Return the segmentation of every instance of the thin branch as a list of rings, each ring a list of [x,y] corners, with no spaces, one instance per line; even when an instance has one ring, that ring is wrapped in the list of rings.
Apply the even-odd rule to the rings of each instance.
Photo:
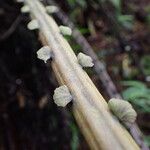
[[[19,15],[8,29],[5,33],[0,36],[0,41],[3,41],[10,37],[16,29],[19,24],[21,20],[21,15]]]
[[[42,32],[46,39],[48,46],[50,46],[53,52],[54,56],[52,63],[52,67],[56,66],[57,70],[56,76],[61,79],[60,81],[67,85],[74,98],[73,103],[73,107],[76,112],[79,112],[79,119],[76,119],[80,126],[81,117],[83,118],[85,127],[87,127],[86,132],[92,135],[92,140],[96,142],[92,144],[88,141],[89,138],[84,134],[86,138],[92,149],[101,149],[105,150],[118,149],[125,149],[123,150],[130,149],[139,150],[139,148],[135,142],[125,128],[116,120],[114,118],[110,112],[108,106],[106,102],[102,96],[98,91],[93,83],[89,77],[86,73],[78,63],[77,58],[74,53],[67,41],[63,37],[60,33],[58,26],[52,17],[47,15],[43,5],[37,0],[25,0],[26,4],[30,7],[31,12],[34,18],[38,20],[40,27],[40,31]]]

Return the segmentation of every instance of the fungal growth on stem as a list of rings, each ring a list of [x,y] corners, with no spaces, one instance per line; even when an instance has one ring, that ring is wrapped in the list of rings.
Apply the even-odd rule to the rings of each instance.
[[[37,51],[37,58],[41,59],[42,60],[46,63],[48,59],[50,59],[52,56],[52,52],[50,48],[48,47],[50,46],[43,46],[42,48]]]
[[[71,103],[72,97],[72,96],[70,92],[69,91],[68,87],[66,85],[62,85],[64,86],[61,86],[55,89],[53,97],[54,101],[55,102],[57,106],[65,107],[70,101]]]
[[[39,28],[39,24],[37,20],[35,19],[32,20],[28,23],[27,28],[30,30],[35,30]]]
[[[64,35],[71,35],[72,33],[72,31],[69,27],[65,26],[61,26],[63,25],[59,26],[60,32],[61,33]]]
[[[29,13],[30,11],[30,9],[28,5],[23,5],[25,6],[21,7],[21,12],[24,13]]]
[[[60,9],[56,6],[54,6],[50,5],[52,6],[47,6],[45,7],[47,12],[47,13],[52,14],[53,13],[57,13],[59,10]]]
[[[109,100],[108,105],[110,109],[119,120],[122,121],[123,124],[127,127],[129,127],[135,122],[137,115],[136,111],[135,111],[130,103],[126,101],[118,99],[113,98]]]
[[[79,64],[83,67],[93,67],[94,65],[93,61],[91,57],[82,53],[79,53],[77,57],[78,61]]]

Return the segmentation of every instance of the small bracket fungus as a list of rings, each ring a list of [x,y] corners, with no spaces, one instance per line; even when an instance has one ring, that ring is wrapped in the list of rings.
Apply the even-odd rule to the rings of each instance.
[[[130,103],[126,101],[118,99],[113,98],[109,100],[108,105],[111,110],[118,119],[123,122],[124,125],[126,125],[126,127],[130,127],[135,121],[137,116],[137,114]]]
[[[47,6],[45,7],[47,12],[47,13],[52,14],[53,13],[57,13],[59,10],[60,9],[56,6],[54,6],[50,5],[52,6]]]
[[[93,65],[94,65],[91,57],[82,53],[79,53],[77,57],[78,61],[79,64],[83,67],[93,67]]]
[[[47,60],[51,58],[52,54],[52,53],[51,49],[47,46],[45,46],[43,47],[37,51],[37,58],[41,59],[42,60],[46,63]]]
[[[65,26],[61,26],[63,25],[59,26],[60,32],[64,35],[71,35],[72,33],[72,31],[69,27]]]
[[[72,96],[69,91],[68,87],[66,85],[62,85],[64,86],[61,86],[55,89],[53,97],[54,101],[57,105],[58,106],[64,107],[72,100]]]
[[[30,30],[34,30],[39,28],[39,25],[37,20],[35,19],[32,20],[28,23],[27,28]]]
[[[23,5],[25,6],[21,7],[21,12],[24,13],[29,13],[30,11],[30,9],[28,5]]]

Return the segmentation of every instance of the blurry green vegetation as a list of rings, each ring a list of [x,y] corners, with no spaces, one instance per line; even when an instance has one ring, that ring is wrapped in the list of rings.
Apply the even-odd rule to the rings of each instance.
[[[84,8],[88,7],[87,6],[87,4],[86,0],[66,0],[71,8],[79,7]]]
[[[121,0],[109,0],[114,6],[118,12],[121,12]]]
[[[150,146],[150,136],[145,136],[144,140],[147,145]]]
[[[135,105],[139,111],[147,113],[150,113],[150,88],[149,88],[143,83],[139,81],[123,81],[122,84],[124,86],[129,87],[122,92],[123,98],[129,101]]]
[[[122,11],[122,0],[99,0],[91,1],[91,0],[88,2],[85,0],[67,0],[68,5],[69,3],[70,8],[73,8],[73,11],[72,9],[70,15],[72,19],[76,18],[76,17],[81,15],[82,14],[84,10],[89,9],[88,6],[91,7],[98,9],[100,9],[100,4],[103,8],[103,5],[105,5],[106,13],[109,13],[106,11],[110,8],[108,7],[114,7],[114,12],[110,14],[112,15],[112,16],[115,20],[117,24],[121,27],[127,28],[128,29],[132,29],[134,21],[134,17],[133,15],[123,14]]]
[[[146,19],[147,23],[150,24],[150,8],[149,4],[146,8],[145,6],[145,9],[144,9],[147,14]]]
[[[125,89],[122,93],[124,99],[129,101],[136,107],[136,111],[138,111],[140,113],[146,113],[150,114],[150,88],[147,87],[146,84],[143,83],[139,81],[123,81],[122,84],[123,85],[127,87],[127,89]],[[147,145],[150,146],[150,136],[144,136],[144,140]]]
[[[128,29],[132,29],[134,21],[134,17],[131,15],[123,15],[119,13],[117,15],[117,19],[120,24],[124,27]]]
[[[70,127],[72,133],[71,146],[71,150],[77,150],[79,146],[79,132],[77,127],[73,122],[72,124],[71,122]]]
[[[83,35],[90,33],[89,29],[88,28],[78,27],[78,29],[82,34]]]
[[[132,29],[134,21],[134,19],[133,15],[128,15],[122,14],[122,0],[109,0],[113,5],[115,9],[115,11],[116,21],[122,26],[128,29]]]
[[[140,63],[142,70],[144,74],[144,75],[149,76],[150,76],[150,55],[146,55],[142,57]]]

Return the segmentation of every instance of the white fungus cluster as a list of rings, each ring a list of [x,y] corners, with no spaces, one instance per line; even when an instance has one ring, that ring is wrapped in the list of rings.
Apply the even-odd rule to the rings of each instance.
[[[37,20],[35,19],[32,20],[28,23],[27,28],[30,30],[34,30],[39,28],[39,24]]]
[[[54,101],[57,105],[58,106],[64,107],[72,100],[72,96],[69,91],[68,87],[66,85],[62,85],[64,86],[61,86],[55,89],[53,97]]]
[[[119,120],[123,122],[127,127],[129,127],[135,122],[137,115],[136,111],[133,108],[131,104],[127,101],[119,99],[113,98],[109,100],[108,105],[111,110]]]
[[[60,33],[62,33],[64,35],[71,35],[72,33],[72,31],[69,27],[65,26],[61,26],[63,25],[59,26]]]
[[[43,60],[46,64],[47,60],[51,58],[51,49],[47,46],[45,46],[43,47],[37,51],[37,57],[42,60]]]
[[[91,57],[82,53],[79,53],[77,57],[78,61],[79,64],[83,67],[93,67],[94,65],[93,61]]]
[[[28,5],[23,5],[25,6],[21,7],[21,12],[24,13],[29,13],[30,9]]]

